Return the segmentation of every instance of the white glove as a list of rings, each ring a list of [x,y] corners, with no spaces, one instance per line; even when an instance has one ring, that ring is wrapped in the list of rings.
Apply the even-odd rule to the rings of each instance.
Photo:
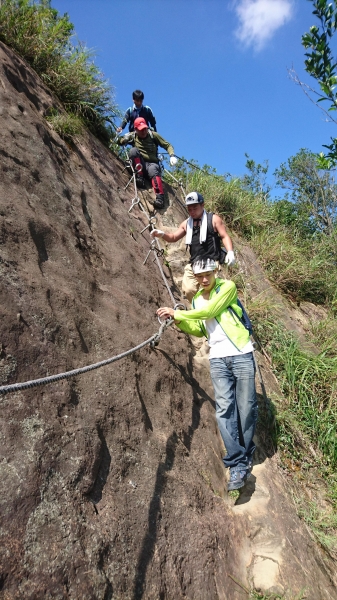
[[[150,232],[150,236],[153,238],[158,237],[163,237],[163,236],[165,232],[161,230],[157,229],[154,229]]]
[[[228,251],[226,255],[225,262],[228,266],[231,266],[235,264],[235,258],[234,253],[231,249],[230,251]]]
[[[177,164],[178,160],[173,154],[170,158],[170,164],[171,166],[175,166]]]

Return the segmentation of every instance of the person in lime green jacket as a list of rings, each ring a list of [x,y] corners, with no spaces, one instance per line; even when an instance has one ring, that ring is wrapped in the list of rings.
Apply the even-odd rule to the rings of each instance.
[[[210,349],[209,353],[211,376],[215,394],[216,408],[216,416],[221,436],[226,448],[226,454],[223,460],[225,466],[230,468],[229,491],[243,487],[251,473],[255,448],[253,437],[255,432],[257,417],[257,405],[255,385],[255,367],[252,344],[249,333],[241,321],[242,311],[237,302],[237,290],[233,281],[216,278],[215,272],[217,267],[215,260],[209,259],[196,259],[192,265],[193,272],[201,288],[193,298],[191,311],[177,310],[167,307],[158,308],[157,314],[161,318],[173,317],[178,328],[185,333],[199,337],[207,336]]]

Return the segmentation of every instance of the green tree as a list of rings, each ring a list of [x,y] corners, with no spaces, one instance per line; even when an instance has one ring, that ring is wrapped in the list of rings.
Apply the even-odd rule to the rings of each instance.
[[[266,182],[267,175],[269,167],[268,161],[266,161],[262,164],[256,162],[245,152],[246,162],[245,166],[248,171],[248,174],[245,174],[242,179],[243,187],[251,191],[255,194],[262,194],[265,200],[268,198],[271,188]]]
[[[291,157],[275,171],[276,185],[290,191],[290,197],[294,207],[292,214],[296,213],[296,221],[309,233],[319,232],[329,236],[334,234],[337,223],[337,187],[332,171],[320,169],[320,165],[316,154],[306,149],[301,149],[296,155]]]
[[[302,43],[304,48],[308,50],[305,54],[305,70],[317,81],[319,88],[319,92],[314,92],[319,96],[316,103],[327,102],[328,104],[327,112],[333,112],[337,110],[337,95],[336,91],[337,77],[337,62],[333,55],[331,48],[331,42],[337,28],[337,0],[330,2],[327,0],[310,0],[313,4],[314,8],[313,13],[319,20],[319,25],[313,25],[308,32],[302,36]],[[321,153],[319,159],[321,168],[330,168],[337,163],[337,138],[331,138],[331,145],[324,145],[329,151],[325,154]]]

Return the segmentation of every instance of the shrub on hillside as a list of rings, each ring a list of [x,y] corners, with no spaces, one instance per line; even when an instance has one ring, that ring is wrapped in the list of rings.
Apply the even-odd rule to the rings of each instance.
[[[71,40],[74,28],[67,14],[61,16],[56,9],[51,8],[50,0],[41,0],[34,2],[27,0],[3,0],[0,5],[0,40],[15,50],[32,66],[42,79],[58,97],[68,112],[81,118],[94,134],[107,142],[111,134],[111,129],[110,125],[119,113],[113,98],[113,90],[98,68],[93,62],[91,52],[81,44],[74,45]]]

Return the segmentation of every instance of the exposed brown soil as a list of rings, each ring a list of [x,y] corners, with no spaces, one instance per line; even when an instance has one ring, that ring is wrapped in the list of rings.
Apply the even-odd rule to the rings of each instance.
[[[165,333],[156,351],[146,348],[114,364],[79,377],[1,397],[1,456],[0,465],[1,543],[0,597],[7,600],[36,599],[222,599],[239,600],[245,596],[235,579],[248,587],[254,580],[269,590],[277,579],[259,576],[252,541],[257,534],[257,517],[232,506],[226,495],[226,476],[221,460],[223,450],[214,419],[214,407],[206,360],[192,361],[196,351],[190,339],[172,328]],[[29,380],[87,365],[120,353],[150,337],[160,327],[155,316],[156,307],[170,300],[156,265],[150,260],[142,265],[149,248],[149,232],[139,233],[148,222],[137,206],[129,213],[133,192],[120,162],[88,133],[69,146],[54,133],[43,118],[48,107],[59,105],[30,68],[4,45],[0,43],[0,277],[0,385]],[[262,503],[283,549],[276,557],[268,555],[269,564],[276,559],[280,576],[276,585],[295,592],[306,586],[310,600],[337,598],[328,569],[293,509],[270,460],[261,449],[260,460],[271,471],[261,477],[261,486],[272,487],[270,503]],[[164,223],[182,220],[181,208],[172,206],[162,215]],[[164,267],[177,300],[179,290]]]

